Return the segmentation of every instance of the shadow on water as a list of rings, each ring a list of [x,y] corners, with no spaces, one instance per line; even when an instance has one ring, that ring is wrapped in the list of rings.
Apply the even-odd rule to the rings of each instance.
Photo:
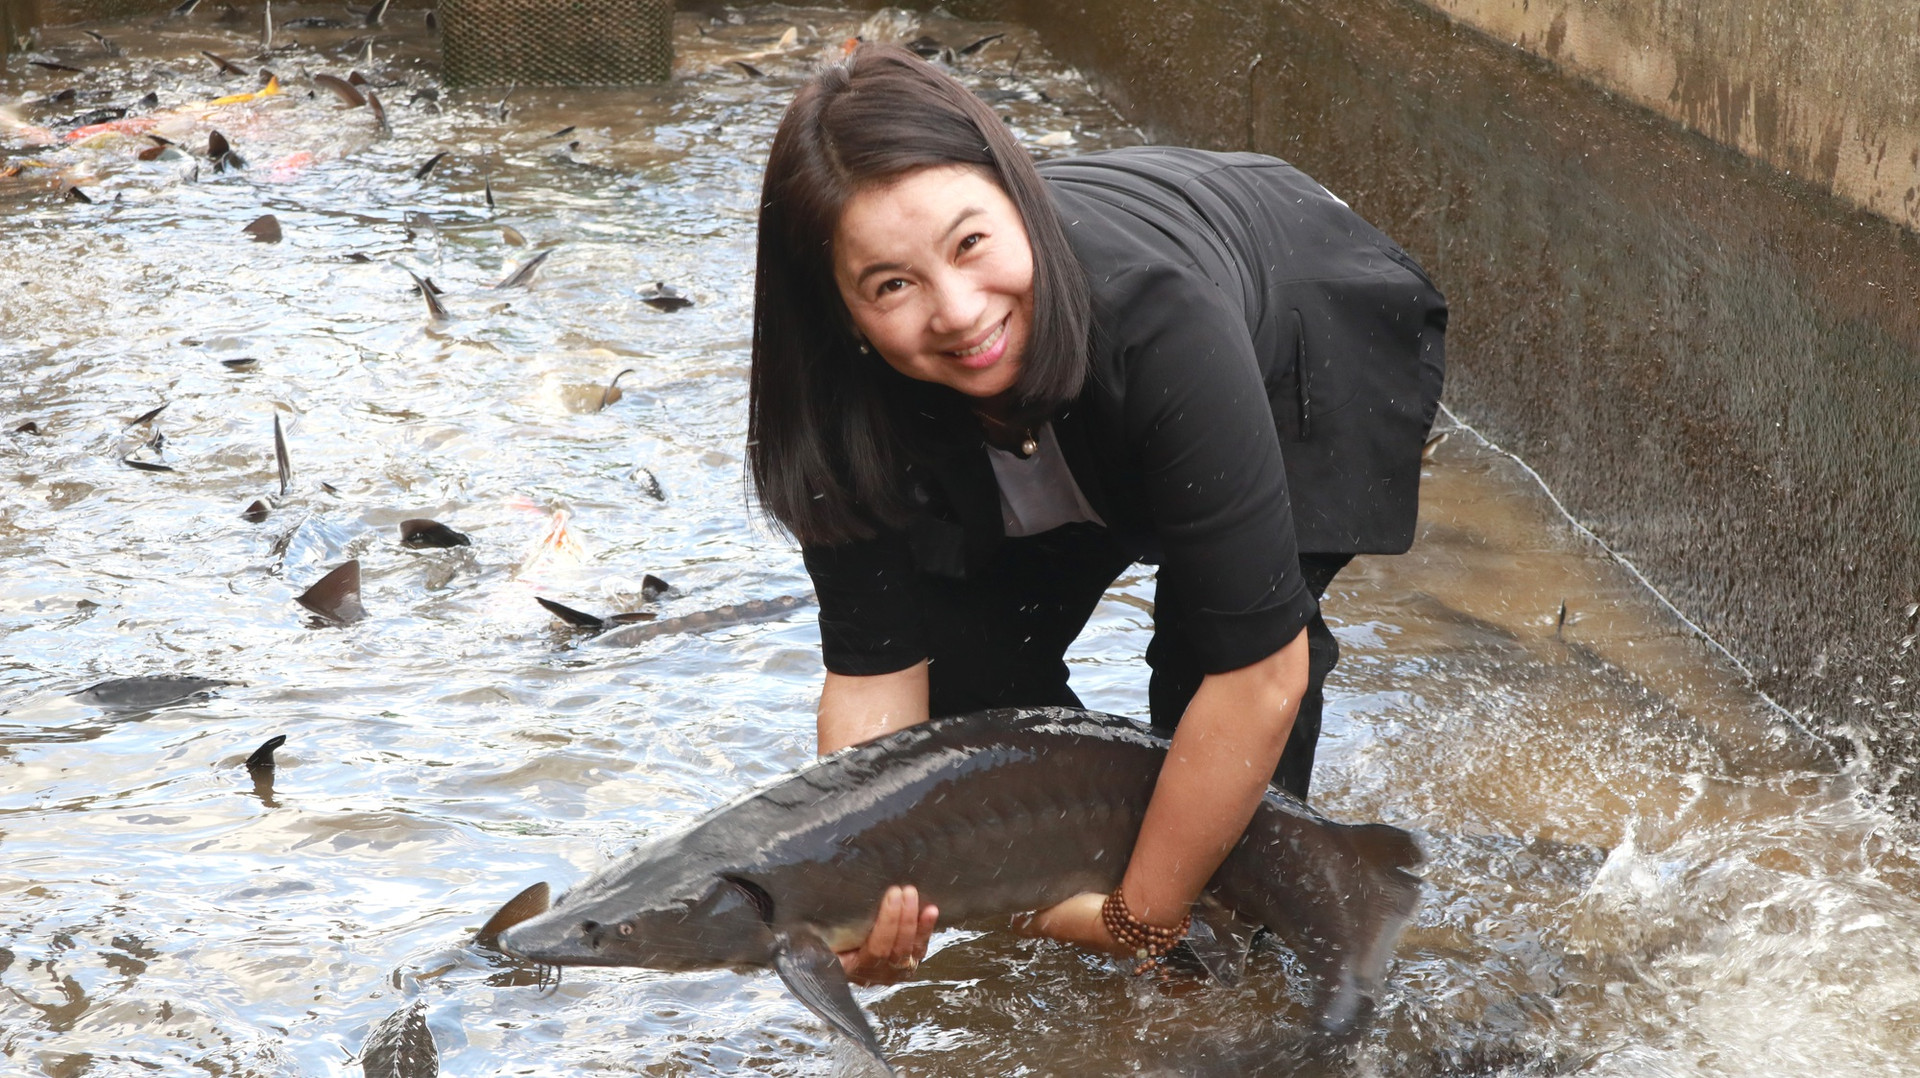
[[[0,1051],[10,1072],[66,1076],[358,1074],[370,1039],[446,1074],[857,1074],[852,1060],[772,977],[573,969],[556,987],[465,942],[505,897],[539,879],[563,889],[632,844],[810,757],[819,669],[815,626],[799,557],[744,506],[740,483],[754,219],[761,157],[790,87],[850,37],[985,44],[958,67],[1038,154],[1073,153],[1140,139],[1023,27],[902,13],[706,6],[679,14],[677,81],[644,90],[439,92],[419,12],[394,12],[371,48],[355,29],[295,29],[271,58],[282,94],[210,110],[204,102],[257,87],[257,76],[222,75],[203,50],[258,69],[258,27],[207,13],[96,25],[124,54],[109,58],[79,30],[47,30],[35,58],[87,70],[11,66],[0,93],[0,287],[0,458],[19,481],[0,485],[0,707]],[[1510,460],[1462,431],[1434,453],[1415,553],[1356,561],[1326,605],[1341,642],[1315,796],[1337,818],[1389,820],[1415,830],[1429,854],[1426,895],[1370,1032],[1331,1058],[1301,1031],[1307,1008],[1284,950],[1262,947],[1240,986],[1130,980],[1095,958],[1002,933],[946,932],[921,981],[864,995],[904,1074],[1865,1075],[1920,1069],[1917,876],[1905,840],[1862,788],[1860,756],[1839,765],[1562,517]],[[1141,714],[1153,581],[1144,570],[1118,582],[1071,656],[1076,686],[1093,707]],[[212,696],[116,711],[65,694],[116,678],[222,679]],[[536,598],[703,628],[615,645],[560,626]],[[362,621],[312,629],[295,597],[347,560],[360,561]],[[65,137],[86,113],[121,105],[156,121],[177,154],[135,132]],[[314,76],[358,72],[385,98],[390,134]],[[431,519],[469,539],[451,549],[404,546],[401,524]],[[204,149],[216,128],[249,166],[214,171]],[[446,317],[433,319],[408,273],[439,286]],[[273,735],[288,738],[270,770],[244,762]],[[269,211],[282,226],[277,244],[242,231]],[[543,253],[538,275],[509,290],[494,287]],[[284,23],[338,11],[275,4]],[[125,467],[127,450],[173,471]],[[728,606],[772,617],[714,620]]]

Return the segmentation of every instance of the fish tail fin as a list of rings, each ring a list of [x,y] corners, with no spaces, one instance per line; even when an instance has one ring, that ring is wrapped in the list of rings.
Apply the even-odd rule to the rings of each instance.
[[[1416,910],[1423,882],[1412,871],[1426,860],[1410,833],[1387,824],[1337,825],[1345,846],[1338,900],[1334,905],[1335,922],[1296,941],[1296,949],[1316,986],[1317,1025],[1327,1033],[1343,1037],[1357,1030],[1378,998],[1399,937]]]

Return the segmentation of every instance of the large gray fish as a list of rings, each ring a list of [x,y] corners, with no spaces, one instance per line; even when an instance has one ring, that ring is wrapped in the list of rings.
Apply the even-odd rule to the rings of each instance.
[[[989,711],[934,720],[823,758],[709,813],[682,831],[656,839],[575,889],[550,910],[503,933],[502,950],[539,964],[647,967],[668,970],[773,968],[804,1005],[887,1067],[877,1039],[853,998],[835,952],[865,938],[885,887],[912,882],[949,924],[996,919],[1118,886],[1168,744],[1127,719],[1064,708]],[[1335,824],[1282,792],[1269,791],[1243,837],[1209,883],[1202,910],[1267,927],[1295,950],[1313,984],[1318,1027],[1339,1037],[1358,1029],[1380,989],[1398,936],[1414,910],[1422,883],[1410,871],[1424,859],[1409,834],[1384,824]]]

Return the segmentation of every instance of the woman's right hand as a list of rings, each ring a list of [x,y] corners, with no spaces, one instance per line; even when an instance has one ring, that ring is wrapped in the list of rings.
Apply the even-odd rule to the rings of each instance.
[[[837,952],[849,982],[865,986],[889,985],[911,976],[924,958],[938,919],[938,908],[930,904],[922,904],[916,888],[911,885],[889,887],[882,898],[872,931],[858,948]]]

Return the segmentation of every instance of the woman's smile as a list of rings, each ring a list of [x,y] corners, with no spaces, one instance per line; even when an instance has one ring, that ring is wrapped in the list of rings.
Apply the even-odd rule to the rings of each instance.
[[[857,192],[845,205],[834,237],[835,279],[857,332],[883,360],[900,373],[980,398],[996,396],[1015,385],[1032,321],[1032,253],[1022,217],[1000,186],[984,171],[967,165],[925,168]]]
[[[975,346],[951,352],[963,365],[973,369],[984,369],[993,365],[1004,355],[1007,332],[1008,320],[1004,319],[993,328],[987,339]]]

